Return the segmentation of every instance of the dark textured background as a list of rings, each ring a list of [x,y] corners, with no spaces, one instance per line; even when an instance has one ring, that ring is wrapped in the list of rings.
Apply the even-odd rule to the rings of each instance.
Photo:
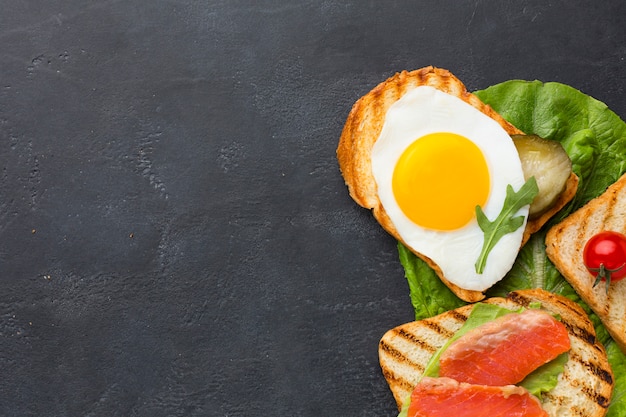
[[[0,416],[394,416],[394,404],[377,364],[377,342],[385,330],[413,318],[407,288],[392,239],[348,195],[335,161],[335,149],[344,120],[354,100],[396,71],[434,65],[452,70],[472,91],[512,78],[565,82],[606,103],[622,118],[626,117],[625,80],[626,7],[623,0],[363,1],[1,0],[0,15]]]

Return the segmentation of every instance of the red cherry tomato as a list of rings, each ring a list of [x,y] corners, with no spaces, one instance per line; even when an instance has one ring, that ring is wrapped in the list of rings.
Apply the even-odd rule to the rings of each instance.
[[[603,231],[590,238],[585,245],[583,252],[583,260],[587,269],[596,279],[594,286],[600,282],[605,279],[607,291],[611,282],[620,280],[626,276],[626,236],[620,233],[612,231]]]

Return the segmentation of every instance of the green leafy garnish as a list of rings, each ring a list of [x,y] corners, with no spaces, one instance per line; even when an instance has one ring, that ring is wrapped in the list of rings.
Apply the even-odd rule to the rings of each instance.
[[[481,229],[484,233],[484,239],[482,248],[478,259],[475,264],[476,272],[480,274],[483,272],[487,262],[488,255],[502,237],[517,230],[524,224],[525,216],[516,216],[516,213],[524,206],[531,204],[538,192],[538,187],[535,178],[531,177],[526,182],[516,193],[511,185],[507,185],[505,198],[501,213],[492,221],[489,220],[482,210],[481,206],[476,206],[476,212],[478,224]]]
[[[552,390],[558,383],[558,376],[563,372],[565,364],[569,358],[568,353],[563,353],[551,361],[538,368],[526,377],[519,385],[525,388],[532,394],[541,399],[543,394]]]
[[[541,288],[556,294],[564,296],[580,304],[582,301],[570,284],[564,279],[556,268],[547,258],[545,240],[546,230],[544,229],[533,234],[521,250],[511,270],[507,273],[506,277],[491,288],[486,293],[487,297],[506,297],[509,292],[517,290]]]
[[[398,249],[400,261],[405,271],[405,276],[409,285],[411,301],[415,312],[415,320],[420,320],[426,318],[463,306],[465,303],[457,297],[449,288],[442,284],[436,273],[421,259],[416,256],[406,247],[402,243],[398,243]]]
[[[609,408],[606,417],[626,417],[626,355],[622,352],[617,344],[612,339],[604,345],[605,346],[610,364],[614,375],[614,389]]]

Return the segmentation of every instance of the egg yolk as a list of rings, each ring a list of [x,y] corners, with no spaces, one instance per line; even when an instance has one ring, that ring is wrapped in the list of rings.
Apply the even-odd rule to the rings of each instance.
[[[422,227],[437,230],[453,230],[463,227],[475,217],[475,209],[477,205],[483,206],[487,201],[490,190],[490,179],[488,167],[483,153],[475,143],[465,137],[451,133],[432,133],[419,138],[406,148],[400,157],[393,172],[392,189],[399,207],[410,220]]]

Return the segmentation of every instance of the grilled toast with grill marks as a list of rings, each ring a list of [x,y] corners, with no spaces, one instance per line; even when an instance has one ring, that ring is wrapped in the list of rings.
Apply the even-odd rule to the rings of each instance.
[[[337,150],[339,166],[350,194],[357,204],[372,211],[374,217],[388,233],[398,240],[402,241],[395,227],[386,213],[378,197],[377,186],[371,168],[371,151],[381,132],[388,109],[408,91],[419,86],[430,86],[457,97],[476,108],[499,123],[509,135],[524,134],[521,130],[512,125],[476,96],[467,91],[463,83],[447,70],[430,66],[409,72],[405,71],[398,73],[381,83],[355,103],[349,114],[341,135]],[[574,197],[578,184],[578,177],[572,172],[566,185],[566,189],[552,207],[536,219],[528,219],[524,235],[522,245],[527,241],[531,234],[539,230],[545,223]],[[485,297],[483,292],[463,289],[447,280],[440,268],[430,259],[421,253],[414,253],[428,263],[442,281],[460,298],[469,302],[479,301]]]
[[[612,282],[608,291],[602,283],[593,288],[594,277],[587,271],[583,262],[583,251],[586,241],[599,232],[606,230],[615,231],[626,234],[626,173],[602,194],[585,205],[549,230],[546,237],[546,251],[547,255],[564,277],[574,288],[580,296],[598,316],[604,325],[623,352],[626,352],[626,279]]]
[[[605,415],[610,402],[613,389],[614,377],[603,346],[597,341],[593,325],[584,311],[579,305],[566,298],[541,289],[513,291],[507,298],[492,298],[482,301],[513,310],[539,302],[542,309],[559,316],[567,329],[571,344],[568,360],[555,388],[542,396],[542,406],[551,417],[568,416],[600,417]],[[412,391],[419,380],[428,362],[434,353],[464,324],[474,305],[468,305],[424,320],[407,323],[388,331],[382,338],[379,345],[379,356],[381,368],[399,408]]]

